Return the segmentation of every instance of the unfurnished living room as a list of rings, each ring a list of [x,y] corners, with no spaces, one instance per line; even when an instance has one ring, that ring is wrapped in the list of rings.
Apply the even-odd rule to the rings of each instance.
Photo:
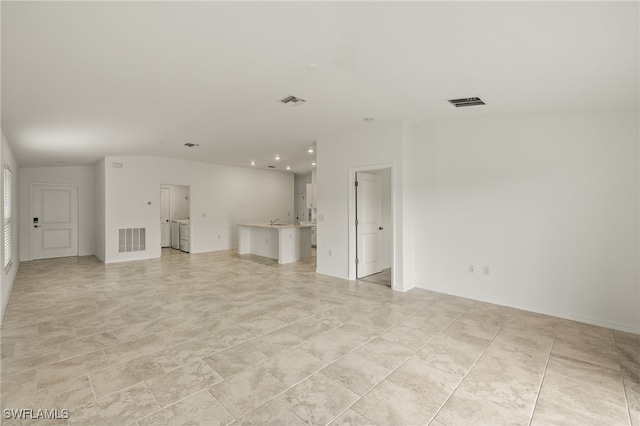
[[[1,1],[2,246],[0,372],[2,424],[118,425],[640,425],[640,4],[636,1],[569,2],[399,1],[359,2]]]

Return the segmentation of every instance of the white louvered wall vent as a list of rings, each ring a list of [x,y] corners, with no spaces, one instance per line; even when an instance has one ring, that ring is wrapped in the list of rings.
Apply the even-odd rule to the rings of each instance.
[[[119,253],[127,252],[146,251],[146,228],[123,228],[118,230],[119,236]]]

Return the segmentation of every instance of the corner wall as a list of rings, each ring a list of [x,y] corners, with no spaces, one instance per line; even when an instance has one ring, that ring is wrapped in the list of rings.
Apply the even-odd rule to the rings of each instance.
[[[355,279],[355,234],[351,236],[350,217],[355,218],[355,191],[353,183],[356,171],[374,170],[391,167],[391,183],[393,191],[394,242],[393,249],[393,289],[406,292],[414,286],[412,256],[403,256],[404,247],[411,238],[408,234],[414,232],[403,223],[414,213],[405,210],[410,204],[405,193],[403,169],[405,165],[404,149],[410,149],[409,140],[412,136],[405,134],[405,123],[397,121],[384,124],[370,124],[363,126],[360,130],[317,140],[317,177],[318,231],[317,272],[345,279]]]
[[[4,271],[0,266],[0,322],[1,324],[8,303],[19,266],[20,260],[19,256],[20,244],[20,224],[18,196],[19,180],[18,165],[9,143],[3,133],[1,136],[0,161],[0,171],[6,165],[10,168],[13,175],[12,194],[12,250],[13,256],[12,263],[8,271]],[[3,215],[4,208],[4,204],[1,213]],[[3,182],[0,186],[2,189]]]
[[[639,149],[638,110],[589,112],[546,115],[512,116],[437,122],[416,126],[415,183],[418,218],[416,225],[416,270],[419,287],[432,290],[638,333],[640,329],[639,222]],[[489,266],[490,275],[483,275],[483,265]],[[475,273],[468,273],[468,264],[475,265]]]
[[[106,202],[105,198],[106,194],[105,177],[105,160],[103,159],[97,162],[94,167],[95,207],[95,248],[94,252],[96,257],[103,262],[105,261],[105,214]]]

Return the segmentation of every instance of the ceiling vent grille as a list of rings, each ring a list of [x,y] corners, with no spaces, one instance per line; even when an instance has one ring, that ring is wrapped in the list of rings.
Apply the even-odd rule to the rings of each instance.
[[[125,252],[146,251],[146,228],[123,228],[118,230],[119,251],[121,253]]]
[[[280,100],[280,102],[286,105],[291,106],[297,106],[301,105],[306,102],[305,100],[292,95],[284,98]]]
[[[447,101],[456,107],[463,107],[472,106],[485,105],[485,102],[483,101],[478,97],[471,97],[469,98],[452,99]]]
[[[183,145],[190,148],[197,147],[200,145],[198,144],[190,143],[186,143]]]

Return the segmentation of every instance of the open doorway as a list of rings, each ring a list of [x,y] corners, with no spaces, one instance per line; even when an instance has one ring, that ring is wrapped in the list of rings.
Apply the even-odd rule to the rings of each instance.
[[[168,184],[162,184],[160,187],[160,211],[161,245],[164,254],[166,250],[173,249],[188,253],[191,251],[190,200],[190,186],[186,185]]]
[[[393,219],[391,173],[391,168],[385,168],[362,171],[356,171],[354,177],[355,189],[354,193],[355,217],[355,278],[361,280],[392,287],[393,246]]]

